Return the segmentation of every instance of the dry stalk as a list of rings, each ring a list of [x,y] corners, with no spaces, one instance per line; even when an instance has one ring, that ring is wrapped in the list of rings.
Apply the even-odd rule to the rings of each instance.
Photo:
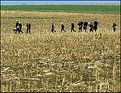
[[[112,74],[113,72],[113,80],[115,80],[116,74],[116,63],[114,63],[113,70]]]
[[[5,92],[5,86],[3,85],[1,86],[2,88],[1,92]]]
[[[20,93],[21,91],[21,80],[19,78],[18,85],[18,89]]]
[[[98,68],[95,68],[95,76],[97,82],[99,79],[99,77]]]
[[[88,84],[88,92],[91,92],[91,84],[92,83],[88,82],[89,86]]]
[[[7,82],[6,84],[6,91],[4,92],[9,92],[9,91],[8,87],[9,89],[8,85],[9,86]]]
[[[25,69],[24,70],[24,77],[28,76],[26,75],[27,73]]]
[[[98,84],[96,84],[96,90],[94,91],[98,92]]]
[[[46,90],[48,93],[49,87],[49,78],[47,78],[47,83]]]
[[[8,92],[12,92],[12,82],[10,80],[10,88],[9,86],[10,91]]]
[[[28,92],[30,92],[31,86],[30,88],[31,84],[29,80],[28,81]]]
[[[66,75],[65,77],[65,73],[64,72],[62,83],[61,85],[63,86],[65,81]]]
[[[73,74],[71,74],[70,77],[71,81],[70,79],[70,85],[74,84],[73,83],[72,81],[73,79]],[[70,92],[73,92],[73,87],[71,85],[70,90]]]
[[[58,81],[58,76],[56,76],[55,85],[55,89],[57,89]]]

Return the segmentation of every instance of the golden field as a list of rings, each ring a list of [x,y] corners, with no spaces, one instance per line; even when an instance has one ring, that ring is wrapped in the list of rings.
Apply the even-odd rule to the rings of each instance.
[[[88,92],[120,92],[120,16],[116,14],[93,14],[79,13],[57,12],[43,12],[21,11],[3,11],[2,9],[1,14],[1,92],[23,92],[21,91],[30,92]],[[88,33],[84,32],[78,32],[78,26],[77,24],[79,20],[83,20],[85,19],[89,22],[95,20],[93,19],[98,19],[99,24],[97,32],[90,33],[88,29]],[[22,34],[14,34],[13,30],[16,20],[19,20],[23,25],[22,31],[25,32]],[[32,26],[30,35],[26,33],[26,22],[30,22]],[[70,28],[72,20],[74,23],[76,32],[71,33]],[[51,34],[51,22],[55,23],[55,28],[56,32]],[[112,27],[113,22],[116,22],[118,26],[116,32],[113,32]],[[64,22],[66,32],[61,33],[60,28],[61,30],[61,22]]]

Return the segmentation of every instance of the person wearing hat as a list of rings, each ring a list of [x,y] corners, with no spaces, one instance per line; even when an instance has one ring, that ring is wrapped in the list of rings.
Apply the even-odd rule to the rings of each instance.
[[[82,29],[83,23],[82,21],[79,21],[77,25],[79,26],[79,33],[81,31],[82,33]]]
[[[28,22],[26,25],[27,29],[27,33],[30,33],[31,24]]]
[[[62,21],[61,26],[61,32],[66,30],[63,28],[65,27]]]
[[[22,30],[22,25],[20,21],[19,24],[19,34],[20,32],[23,33]]]
[[[74,23],[72,21],[71,26],[71,33],[72,31],[76,32],[74,29]]]
[[[15,33],[19,32],[19,24],[18,20],[16,20],[16,24],[14,29],[13,29]]]
[[[94,23],[90,22],[89,27],[90,32],[93,32],[93,24]]]
[[[98,22],[95,18],[94,20],[94,27],[93,28],[95,32],[96,32],[98,24]]]
[[[89,23],[85,20],[87,19],[84,19],[84,24],[83,28],[85,31],[86,32],[88,24]]]
[[[16,20],[16,27],[15,25],[16,29],[19,24],[18,20]]]

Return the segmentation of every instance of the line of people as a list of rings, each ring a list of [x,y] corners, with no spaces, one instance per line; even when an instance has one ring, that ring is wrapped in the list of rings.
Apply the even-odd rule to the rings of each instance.
[[[87,31],[88,25],[91,33],[92,32],[93,32],[94,29],[95,33],[97,31],[98,21],[94,20],[94,24],[93,22],[90,22],[90,25],[86,20],[86,18],[83,23],[83,21],[79,21],[77,25],[79,26],[79,33],[81,30],[81,33],[83,28],[86,33]],[[76,32],[74,28],[75,27],[74,22],[71,22],[71,32]],[[64,32],[62,31],[66,32],[65,27],[62,21],[61,26],[61,32]],[[54,23],[52,23],[52,27],[51,32],[57,32],[55,30]]]
[[[15,33],[19,32],[17,33],[23,33],[22,28],[22,23],[17,20],[16,19],[16,24],[14,29]],[[29,33],[30,33],[31,25],[29,22],[26,24],[26,32]]]
[[[99,25],[98,21],[94,20],[94,22],[92,22],[88,23],[86,20],[85,18],[83,23],[83,21],[79,21],[77,25],[80,27],[78,29],[80,30],[77,32],[82,32],[82,28],[86,33],[87,31],[88,25],[89,27],[90,32],[94,32],[95,31],[96,32],[98,28],[98,23]],[[71,32],[76,32],[74,28],[75,26],[73,22],[71,22]],[[62,21],[61,26],[61,32],[64,32],[62,31],[66,32],[65,27]],[[112,27],[114,32],[116,31],[116,25],[117,27],[116,22],[115,24],[114,22]],[[51,32],[56,32],[55,29],[54,23],[52,23],[52,27]]]
[[[79,28],[79,32],[82,32],[82,28],[86,33],[87,31],[88,25],[89,27],[90,32],[91,32],[95,31],[96,33],[98,26],[98,21],[94,20],[94,22],[92,22],[88,23],[86,20],[85,18],[83,23],[83,21],[79,21],[77,25],[79,26],[78,30]],[[19,32],[17,33],[23,33],[22,30],[22,23],[17,20],[16,19],[16,24],[14,29],[15,33]],[[31,25],[29,22],[26,24],[26,33],[30,33]],[[74,28],[75,27],[74,22],[71,22],[71,32],[76,32]],[[64,32],[62,31],[66,32],[65,27],[62,21],[61,26],[61,32]],[[115,24],[114,22],[112,27],[114,32],[116,31],[116,25],[117,27],[116,22]],[[56,32],[55,29],[54,23],[52,23],[52,27],[51,32]]]

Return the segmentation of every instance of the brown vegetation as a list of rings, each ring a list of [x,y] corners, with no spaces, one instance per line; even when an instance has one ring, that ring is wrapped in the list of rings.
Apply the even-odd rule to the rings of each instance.
[[[49,91],[54,92],[58,91],[64,92],[68,91],[69,92],[120,92],[120,36],[119,31],[120,23],[120,19],[119,15],[107,14],[87,14],[75,13],[53,12],[36,12],[14,11],[1,11],[1,53],[1,92],[12,92],[27,91],[25,92],[34,91],[44,92]],[[88,22],[93,21],[93,19],[97,19],[99,22],[99,27],[98,32],[94,33],[77,32],[71,33],[70,30],[70,24],[72,20],[75,24],[76,31],[78,31],[78,27],[77,25],[78,21],[86,18]],[[23,24],[23,28],[24,34],[14,34],[13,30],[16,20],[18,20]],[[31,34],[27,34],[25,24],[29,21],[32,25]],[[67,32],[61,33],[60,30],[61,22],[65,23],[65,28]],[[54,22],[55,24],[56,33],[50,33],[51,27],[51,23]],[[118,26],[116,32],[112,31],[112,22],[116,22]]]

